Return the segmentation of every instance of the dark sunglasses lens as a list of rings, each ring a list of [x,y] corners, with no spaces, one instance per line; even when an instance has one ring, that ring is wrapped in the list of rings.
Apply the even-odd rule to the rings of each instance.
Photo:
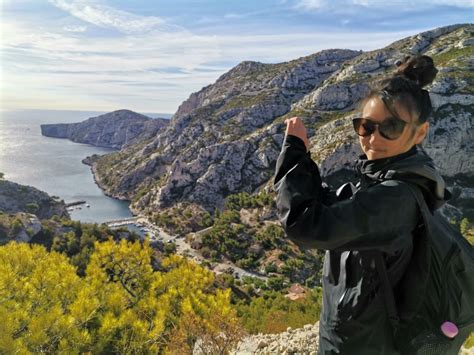
[[[353,124],[355,132],[359,135],[365,137],[370,135],[374,132],[375,128],[375,124],[369,120],[362,118],[357,118],[353,119]]]
[[[394,118],[387,118],[379,124],[379,131],[382,136],[387,139],[392,140],[399,138],[403,132],[406,123],[402,120]]]
[[[400,137],[403,132],[406,122],[395,118],[391,117],[386,119],[379,123],[376,123],[369,119],[361,118],[357,118],[353,119],[353,124],[355,132],[360,136],[366,137],[374,133],[377,125],[378,125],[380,135],[385,138],[389,140],[394,140]]]

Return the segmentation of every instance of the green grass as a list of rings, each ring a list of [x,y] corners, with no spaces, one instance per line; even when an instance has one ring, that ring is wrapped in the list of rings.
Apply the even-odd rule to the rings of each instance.
[[[465,61],[474,56],[474,46],[470,46],[462,48],[453,48],[450,50],[433,56],[433,61],[434,59],[435,66],[440,67],[444,66],[453,60],[460,61],[461,57],[465,57]]]
[[[236,108],[245,108],[250,107],[256,104],[263,103],[270,93],[269,91],[261,91],[255,95],[246,95],[242,94],[233,98],[224,105],[220,111],[224,111]]]
[[[331,111],[321,112],[321,120],[320,120],[315,124],[314,128],[317,129],[328,123],[344,117],[350,115],[354,113],[354,109],[350,111]]]

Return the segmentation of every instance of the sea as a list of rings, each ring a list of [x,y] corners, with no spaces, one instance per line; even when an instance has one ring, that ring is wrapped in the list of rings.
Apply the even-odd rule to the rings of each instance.
[[[95,183],[89,166],[82,163],[82,159],[93,154],[106,154],[114,151],[114,149],[95,147],[90,145],[75,143],[65,139],[45,137],[41,135],[40,125],[44,123],[68,123],[79,122],[108,112],[88,111],[46,110],[0,110],[0,172],[4,174],[4,179],[21,184],[32,186],[47,193],[52,196],[58,196],[67,203],[84,200],[89,207],[83,205],[70,211],[71,219],[89,223],[100,223],[130,217],[129,202],[107,197]],[[142,113],[153,118],[159,117],[170,118],[172,114],[160,113]]]

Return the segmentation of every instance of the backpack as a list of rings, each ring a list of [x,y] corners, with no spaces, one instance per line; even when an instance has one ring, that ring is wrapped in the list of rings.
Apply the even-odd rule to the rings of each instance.
[[[405,181],[414,195],[421,211],[422,221],[415,230],[412,257],[404,275],[397,285],[391,284],[381,252],[375,259],[377,271],[382,282],[382,291],[397,347],[403,355],[408,354],[426,355],[447,354],[457,355],[463,343],[474,330],[474,249],[464,237],[438,212],[431,212],[426,203],[420,188],[412,183]],[[454,323],[458,330],[457,335],[449,328],[453,326],[447,322]]]

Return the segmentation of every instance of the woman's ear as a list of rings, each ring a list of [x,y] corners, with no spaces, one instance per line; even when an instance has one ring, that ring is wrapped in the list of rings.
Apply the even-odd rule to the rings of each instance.
[[[425,122],[420,126],[418,128],[415,137],[415,144],[420,144],[424,139],[428,133],[429,127],[429,122]]]

